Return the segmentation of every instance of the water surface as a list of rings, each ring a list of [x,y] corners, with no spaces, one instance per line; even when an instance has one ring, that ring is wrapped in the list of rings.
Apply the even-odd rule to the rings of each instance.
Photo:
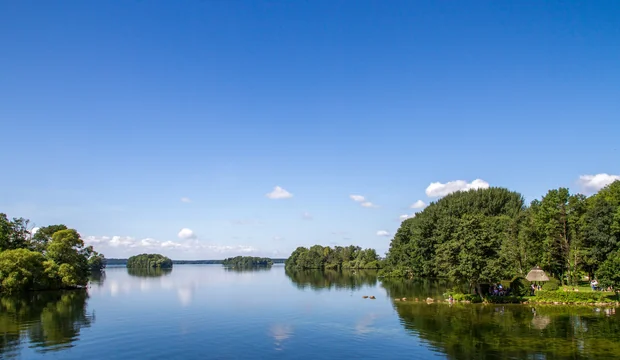
[[[94,278],[89,291],[41,292],[22,297],[0,299],[0,358],[117,359],[203,359],[341,359],[345,358],[384,359],[438,358],[461,359],[594,359],[617,358],[620,354],[620,316],[613,308],[503,305],[493,306],[394,301],[394,298],[440,298],[447,285],[436,282],[380,282],[373,272],[300,271],[287,273],[282,266],[250,271],[227,269],[219,265],[178,265],[171,271],[129,271],[125,267],[107,268],[105,275]],[[375,295],[377,300],[363,299],[362,295]]]

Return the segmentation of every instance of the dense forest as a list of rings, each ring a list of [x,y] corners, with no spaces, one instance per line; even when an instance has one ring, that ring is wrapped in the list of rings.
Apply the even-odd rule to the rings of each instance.
[[[142,254],[133,256],[128,259],[126,264],[127,268],[155,268],[168,269],[172,268],[173,264],[172,260],[169,258],[159,254]]]
[[[344,247],[338,246],[332,248],[328,246],[315,245],[309,248],[298,247],[290,256],[285,263],[286,268],[291,269],[375,269],[381,268],[381,263],[379,257],[374,249],[362,249],[361,247],[352,245]]]
[[[235,256],[237,257],[228,258],[222,261],[222,265],[229,267],[245,268],[252,267],[269,267],[273,265],[273,261],[269,258],[254,257],[248,256]]]
[[[473,285],[495,282],[518,275],[525,275],[532,267],[539,265],[548,273],[563,283],[574,284],[585,276],[596,277],[602,286],[620,289],[620,181],[616,181],[589,197],[579,194],[572,194],[565,188],[551,190],[539,200],[535,200],[527,207],[521,194],[502,188],[481,189],[453,193],[433,203],[413,217],[402,222],[390,245],[381,275],[390,277],[446,278],[457,283]]]
[[[104,268],[106,263],[103,255],[96,252],[92,246],[86,246],[76,230],[68,228],[64,225],[53,225],[40,228],[34,232],[29,227],[29,221],[23,218],[14,218],[10,221],[4,213],[0,213],[0,292],[9,293],[32,290],[41,290],[71,288],[86,285],[91,271],[99,271]]]

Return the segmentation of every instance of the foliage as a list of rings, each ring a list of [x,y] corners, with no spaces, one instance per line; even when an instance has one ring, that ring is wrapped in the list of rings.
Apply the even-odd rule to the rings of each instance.
[[[53,225],[39,228],[32,236],[32,245],[33,250],[43,252],[47,247],[48,243],[52,240],[52,236],[53,236],[55,232],[68,229],[68,227],[63,224]]]
[[[127,261],[127,268],[172,268],[173,264],[171,259],[162,255],[158,254],[142,254],[130,257]]]
[[[542,286],[542,289],[548,291],[555,291],[559,289],[560,285],[559,281],[558,280],[554,278],[550,278],[549,281],[545,282]]]
[[[0,213],[0,252],[4,250],[10,250],[26,248],[28,247],[29,243],[30,232],[27,230],[29,222],[30,221],[23,218],[14,218],[10,221],[5,213]]]
[[[249,267],[269,267],[273,265],[273,261],[268,258],[255,257],[247,256],[239,256],[223,260],[222,264],[225,266],[244,268]]]
[[[556,302],[561,303],[576,304],[607,303],[616,301],[614,294],[609,292],[603,292],[599,291],[595,292],[580,292],[556,290],[555,291],[547,290],[539,290],[541,291],[536,291],[535,296],[529,298],[529,302],[546,302],[551,303]]]
[[[604,288],[612,287],[616,292],[620,292],[620,250],[614,253],[608,257],[606,261],[601,264],[597,271],[597,276],[600,286]]]
[[[5,214],[0,214],[0,288],[0,292],[9,293],[37,290],[72,288],[86,285],[92,268],[99,269],[104,268],[105,258],[100,254],[95,252],[92,247],[85,245],[77,231],[73,229],[68,229],[63,225],[55,225],[41,228],[42,232],[37,232],[31,237],[28,228],[29,221],[21,218],[9,221]]]
[[[515,276],[511,281],[509,286],[511,290],[511,294],[515,296],[522,297],[528,295],[530,292],[531,283],[526,279],[522,276]]]
[[[587,274],[591,279],[598,268],[611,254],[620,249],[620,181],[616,181],[589,197],[579,194],[572,194],[565,188],[549,190],[540,200],[534,200],[526,207],[522,195],[502,188],[479,189],[452,193],[431,204],[412,218],[403,221],[391,242],[380,276],[388,277],[445,278],[479,290],[487,283],[494,283],[519,275],[524,276],[532,267],[539,265],[562,283],[576,284]]]
[[[285,262],[286,268],[293,269],[330,269],[334,270],[345,269],[376,269],[381,267],[380,261],[379,257],[374,249],[368,249],[362,250],[361,247],[352,245],[345,247],[337,246],[332,249],[330,246],[324,247],[320,245],[315,245],[309,248],[298,247]]]
[[[88,264],[91,271],[96,272],[103,270],[106,267],[107,263],[105,258],[104,255],[99,253],[93,250],[92,254],[88,260]]]
[[[40,286],[44,271],[43,266],[44,256],[40,253],[34,252],[27,249],[16,249],[12,250],[6,250],[0,253],[0,292],[9,293],[31,290],[37,290]]]

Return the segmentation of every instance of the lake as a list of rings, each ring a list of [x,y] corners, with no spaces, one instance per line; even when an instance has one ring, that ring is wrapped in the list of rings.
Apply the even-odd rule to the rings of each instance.
[[[0,298],[0,358],[117,359],[389,359],[433,358],[464,359],[598,359],[620,358],[620,312],[613,308],[552,306],[444,304],[394,300],[394,298],[440,298],[446,285],[436,282],[379,281],[375,273],[362,271],[341,273],[312,271],[288,272],[280,265],[257,271],[237,271],[224,268],[220,265],[176,265],[172,271],[130,271],[123,267],[111,267],[93,281],[88,291],[40,292],[17,298]],[[375,296],[377,300],[363,299],[364,295]]]

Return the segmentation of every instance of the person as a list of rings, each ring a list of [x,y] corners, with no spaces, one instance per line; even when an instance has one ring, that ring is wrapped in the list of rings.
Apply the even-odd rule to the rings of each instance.
[[[594,278],[591,282],[591,287],[593,291],[596,291],[598,284],[597,280],[595,279]]]
[[[530,290],[531,296],[534,296],[535,295],[536,287],[534,284],[531,284],[531,288]]]

